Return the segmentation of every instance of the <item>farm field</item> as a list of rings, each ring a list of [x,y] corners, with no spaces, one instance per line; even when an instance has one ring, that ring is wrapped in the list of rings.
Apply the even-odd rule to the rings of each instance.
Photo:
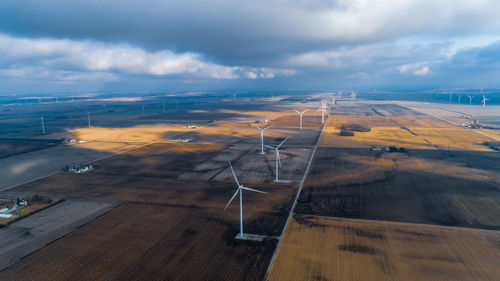
[[[320,145],[333,147],[340,146],[344,147],[397,146],[409,149],[436,149],[473,150],[482,150],[487,151],[492,150],[482,144],[492,139],[469,130],[455,126],[439,120],[420,116],[351,116],[334,115],[329,118],[326,124]],[[368,131],[353,131],[354,136],[341,135],[342,126],[360,126]]]
[[[84,224],[105,213],[118,204],[119,202],[99,200],[69,199],[20,220],[14,222],[5,227],[0,228],[0,238],[2,242],[0,245],[0,270],[3,269],[16,262],[23,257],[43,247],[47,244],[63,236]],[[0,278],[4,280],[11,280],[12,276],[8,278]]]
[[[399,223],[347,219],[305,215],[295,215],[290,223],[269,274],[267,280],[468,280],[496,280],[500,278],[500,273],[498,269],[500,232],[494,231]]]
[[[391,153],[366,149],[352,149],[319,147],[317,151],[296,208],[297,213],[383,220],[387,220],[500,229],[500,208],[498,204],[500,200],[500,155],[494,152],[462,151],[445,152],[433,150],[412,150],[407,153]]]
[[[180,135],[173,132],[167,133],[166,136],[174,140],[177,136],[184,139],[189,139],[193,142],[206,142],[227,144],[246,143],[251,143],[260,144],[260,131],[251,124],[252,120],[243,120],[245,121],[233,122],[224,121],[212,124],[208,126],[199,127],[195,129],[184,133]],[[290,137],[290,144],[308,146],[313,145],[319,133],[319,128],[304,126],[302,132],[296,127],[281,127],[272,120],[264,125],[259,126],[264,127],[272,126],[271,128],[265,131],[264,138],[264,142],[268,143],[280,138]],[[296,126],[298,126],[298,120],[296,120]]]
[[[123,174],[146,177],[151,177],[174,178],[184,172],[193,168],[198,164],[216,155],[226,147],[220,144],[202,143],[182,143],[174,142],[172,143],[156,143],[141,147],[100,161],[95,164],[95,168],[91,173],[121,175]]]
[[[80,279],[84,271],[86,278],[101,278],[119,280],[135,279],[139,276],[149,279],[203,280],[207,278],[233,280],[262,280],[275,247],[275,242],[270,240],[261,244],[234,241],[234,237],[239,229],[238,204],[234,203],[224,212],[224,206],[236,189],[232,176],[217,182],[212,182],[175,179],[179,172],[216,155],[225,146],[220,144],[172,143],[157,143],[97,162],[94,170],[83,174],[58,174],[15,188],[11,192],[69,197],[113,199],[125,202],[121,207],[99,218],[1,272],[0,277],[10,280],[43,280],[51,274],[51,280]],[[246,179],[241,179],[241,183],[270,193],[266,194],[244,193],[245,232],[274,236],[280,235],[296,191],[295,184],[248,184]],[[172,161],[168,169],[161,168],[167,161]],[[39,259],[43,256],[53,256],[55,259]],[[85,266],[79,269],[73,267],[75,263]],[[48,273],[47,269],[57,271],[57,274]],[[184,160],[189,167],[182,167]],[[177,172],[174,165],[181,165]],[[236,174],[242,172],[236,167]],[[185,266],[177,266],[181,261]]]
[[[61,142],[58,140],[43,140],[21,139],[0,139],[0,159],[15,155],[21,154],[34,151],[50,148],[58,145]]]
[[[90,141],[122,142],[147,143],[159,140],[165,137],[166,133],[172,133],[177,134],[189,131],[185,126],[170,124],[156,124],[158,125],[146,126],[141,126],[120,128],[120,127],[113,128],[105,127],[94,127],[69,130],[68,133],[75,138]]]
[[[135,176],[108,175],[88,173],[84,174],[60,174],[52,176],[24,185],[14,188],[11,192],[30,194],[50,195],[60,197],[98,198],[157,205],[205,207],[216,208],[221,211],[236,189],[235,181],[222,182],[187,181]],[[251,215],[250,210],[254,207],[260,212],[267,213],[271,216],[282,216],[281,212],[286,211],[296,190],[295,186],[290,184],[251,184],[252,188],[270,192],[264,195],[250,193],[245,196],[245,202],[250,202],[245,215]],[[262,202],[247,201],[253,198],[261,198]],[[242,184],[251,185],[242,180]],[[235,213],[234,220],[238,219]]]
[[[489,105],[485,107],[478,105],[455,104],[451,103],[438,103],[426,104],[419,102],[395,102],[398,104],[416,111],[443,119],[458,125],[464,123],[468,123],[472,120],[465,119],[464,115],[471,115],[472,119],[477,120],[482,124],[493,127],[500,130],[500,105]]]
[[[9,157],[0,159],[0,177],[2,180],[0,183],[0,191],[26,182],[35,180],[42,177],[61,172],[64,166],[71,166],[94,161],[113,155],[115,153],[123,152],[138,147],[136,144],[101,142],[90,142],[86,143],[69,145],[60,145],[45,149],[23,153]]]
[[[235,241],[232,223],[225,220],[220,211],[215,215],[203,209],[188,207],[172,207],[164,205],[151,205],[126,203],[52,244],[51,244],[0,273],[0,280],[77,280],[81,279],[94,280],[227,280],[262,280],[274,248],[272,240],[265,244],[254,244]]]
[[[24,139],[44,142],[70,137],[87,141],[49,147],[21,148],[13,155],[0,159],[1,196],[35,195],[92,202],[114,202],[119,205],[66,228],[60,224],[63,236],[30,254],[21,252],[17,262],[0,271],[0,280],[261,280],[405,280],[416,276],[424,280],[446,280],[450,276],[456,280],[497,279],[499,273],[494,263],[499,257],[494,250],[498,248],[500,222],[500,154],[482,142],[491,139],[406,106],[386,101],[342,101],[332,108],[324,127],[318,110],[323,95],[263,98],[226,96],[198,98],[195,92],[178,102],[176,97],[149,97],[135,101],[106,100],[106,105],[91,100],[81,104],[39,104],[30,118],[47,114],[47,135],[33,134]],[[243,190],[243,212],[245,233],[262,235],[267,238],[261,243],[233,239],[240,230],[238,197],[224,210],[237,185],[227,163],[232,163],[240,184],[269,193],[267,195]],[[256,126],[271,127],[264,134],[264,144],[274,146],[288,138],[280,150],[279,179],[288,181],[275,183],[275,151],[269,148],[261,156],[260,133]],[[0,125],[7,124],[4,135],[17,135],[21,133],[14,125],[22,120],[21,107],[13,106]],[[62,172],[63,165],[77,165],[92,161],[93,169],[80,174]],[[310,109],[304,114],[303,129],[299,131],[299,116],[293,109]],[[85,125],[87,107],[95,121],[89,129]],[[23,125],[35,130],[41,125],[35,121]],[[398,152],[384,150],[390,146],[407,148]],[[23,241],[22,231],[17,231],[12,239]],[[353,136],[340,135],[340,131],[354,131]],[[281,237],[289,214],[292,220]],[[276,250],[278,255],[266,274]],[[300,185],[301,193],[293,205]],[[309,166],[312,151],[316,153]],[[61,203],[42,211],[49,211]]]
[[[495,139],[500,142],[500,130],[488,129],[476,129],[473,131],[477,131],[485,134],[486,135],[491,137]]]

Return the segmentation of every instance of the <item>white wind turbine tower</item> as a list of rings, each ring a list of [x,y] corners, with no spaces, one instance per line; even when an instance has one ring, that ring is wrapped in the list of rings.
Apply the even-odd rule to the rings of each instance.
[[[42,134],[45,134],[44,117],[41,117],[42,132]]]
[[[233,175],[238,188],[226,205],[224,209],[225,211],[227,208],[237,195],[239,195],[240,207],[240,233],[235,237],[238,239],[246,239],[248,235],[249,234],[244,234],[243,227],[243,210],[242,195],[242,191],[245,190],[267,194],[269,193],[246,187],[240,184],[235,173],[230,161],[229,160],[229,165]]]
[[[278,166],[281,166],[281,163],[279,153],[279,149],[288,138],[288,136],[286,139],[277,146],[275,147],[265,145],[269,148],[274,149],[276,154],[275,165],[275,181],[273,182],[287,182],[289,181],[279,180],[279,176],[278,172],[279,168]]]
[[[270,127],[271,129],[271,126],[264,128],[262,128],[258,126],[256,126],[260,131],[261,148],[261,153],[260,153],[261,155],[265,154],[264,150],[264,146],[263,141],[264,143],[264,137],[263,135],[265,130],[269,129]]]
[[[485,107],[487,99],[488,101],[490,99],[486,98],[486,97],[487,96],[483,95],[483,101],[482,99],[483,107]]]
[[[471,106],[473,96],[471,95],[467,95],[467,96],[469,99],[469,103]]]
[[[327,107],[325,102],[323,100],[322,102],[322,106],[317,110],[322,112],[322,119],[321,123],[324,124],[324,118],[325,114],[327,111]]]
[[[461,103],[461,96],[459,93],[458,98],[458,103]]]
[[[354,102],[356,99],[356,92],[352,91],[351,94],[351,102]]]
[[[299,115],[300,113],[300,130],[302,130],[302,118],[304,113],[308,111],[308,109],[305,110],[301,112],[297,110],[295,110]]]
[[[88,127],[90,128],[91,127],[90,116],[89,111],[87,111],[88,123]]]

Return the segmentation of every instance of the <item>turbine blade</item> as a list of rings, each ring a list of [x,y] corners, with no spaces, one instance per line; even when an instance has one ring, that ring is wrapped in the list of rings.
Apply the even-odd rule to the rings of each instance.
[[[239,187],[234,194],[226,205],[224,209],[225,211],[226,209],[234,199],[237,195],[239,191]]]
[[[272,127],[273,126],[270,126],[265,128],[262,130],[266,130]]]
[[[269,193],[267,192],[266,192],[254,189],[248,187],[242,186],[241,188],[245,190],[256,192],[267,194]]]
[[[240,186],[240,185],[236,175],[230,161],[229,162],[228,160],[229,164],[230,167],[235,180],[239,188]]]
[[[288,138],[289,137],[285,138],[285,140],[278,145],[276,149],[278,149]]]
[[[261,131],[263,131],[261,130],[263,129],[258,126],[254,126]]]
[[[308,109],[307,109],[303,111],[302,114],[308,111]]]
[[[294,111],[298,113],[301,114],[301,112],[297,110]]]

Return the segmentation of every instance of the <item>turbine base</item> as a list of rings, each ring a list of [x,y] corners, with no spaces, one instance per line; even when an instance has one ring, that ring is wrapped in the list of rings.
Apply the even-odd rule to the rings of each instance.
[[[274,182],[279,183],[290,183],[293,181],[289,180],[274,180]]]
[[[257,242],[261,242],[265,239],[270,237],[269,236],[263,235],[251,234],[243,233],[243,237],[239,232],[235,237],[235,239],[240,240],[253,241]]]

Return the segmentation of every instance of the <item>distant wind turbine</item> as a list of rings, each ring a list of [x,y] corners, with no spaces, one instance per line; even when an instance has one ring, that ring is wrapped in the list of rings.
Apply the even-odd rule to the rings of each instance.
[[[279,149],[288,138],[288,136],[286,139],[281,142],[278,146],[274,147],[266,145],[269,148],[274,149],[276,154],[275,161],[275,182],[280,182],[278,172],[279,168],[278,166],[282,167],[281,166],[281,163],[279,153]]]
[[[473,97],[472,95],[467,95],[467,96],[469,99],[469,103],[471,106]]]
[[[91,126],[90,115],[89,111],[87,111],[88,122],[88,126],[90,129]]]
[[[41,117],[42,132],[42,134],[45,134],[44,117]]]
[[[322,112],[322,119],[321,123],[324,124],[324,118],[325,114],[327,111],[327,107],[325,102],[323,100],[322,102],[322,106],[317,110]]]
[[[307,111],[308,111],[307,109],[301,112],[297,110],[295,110],[299,115],[300,113],[300,130],[302,130],[302,122],[303,114]]]
[[[486,105],[486,101],[490,99],[486,98],[485,94],[484,96],[483,94],[483,101],[482,99],[483,107],[487,106]]]
[[[264,146],[263,141],[264,143],[264,137],[263,135],[265,130],[269,129],[270,127],[271,129],[271,126],[264,128],[262,128],[258,126],[255,127],[260,130],[261,149],[261,155],[265,154],[264,150]]]

